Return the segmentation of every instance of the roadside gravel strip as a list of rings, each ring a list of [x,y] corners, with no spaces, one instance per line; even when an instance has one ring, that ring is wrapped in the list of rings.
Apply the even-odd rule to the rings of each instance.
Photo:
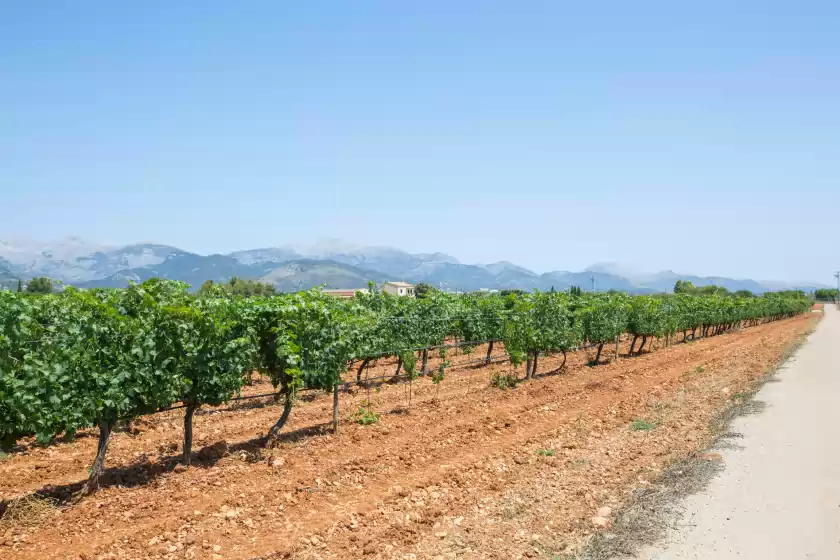
[[[725,468],[705,490],[686,499],[682,505],[684,515],[663,542],[645,549],[636,557],[640,560],[706,559],[724,560],[737,559],[787,560],[840,558],[840,311],[827,304],[825,318],[800,350],[756,396],[757,402],[767,404],[762,412],[735,419],[730,430],[743,436],[727,440],[729,445],[716,451],[722,455]]]

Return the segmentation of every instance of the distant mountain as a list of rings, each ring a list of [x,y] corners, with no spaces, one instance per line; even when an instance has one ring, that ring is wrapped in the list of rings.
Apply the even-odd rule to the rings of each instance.
[[[371,271],[334,261],[297,260],[284,263],[260,278],[261,281],[273,284],[280,292],[290,292],[302,290],[317,286],[324,286],[329,289],[354,288],[366,288],[369,282],[381,283],[389,279],[386,274],[375,271]]]
[[[333,239],[321,240],[308,246],[287,246],[235,251],[229,254],[200,255],[166,245],[145,243],[116,247],[86,242],[78,238],[69,238],[61,241],[45,243],[19,239],[0,241],[0,282],[12,282],[16,287],[17,277],[26,280],[36,276],[47,276],[65,283],[85,287],[121,287],[155,277],[184,281],[196,289],[207,280],[224,282],[235,276],[272,283],[281,291],[294,291],[324,285],[330,288],[361,288],[371,281],[400,280],[415,283],[425,282],[446,290],[469,291],[482,289],[565,290],[572,285],[591,290],[593,279],[597,291],[618,290],[633,293],[670,292],[677,280],[691,281],[695,286],[720,285],[732,291],[745,289],[757,293],[775,289],[804,289],[808,291],[824,286],[820,284],[764,282],[718,277],[705,277],[668,271],[645,273],[617,263],[598,263],[581,272],[555,271],[539,274],[507,261],[485,264],[464,264],[451,256],[441,252],[416,254],[389,247],[364,247],[349,245]]]
[[[670,270],[662,271],[653,274],[640,272],[629,267],[615,263],[599,263],[586,269],[587,272],[597,271],[617,276],[622,276],[638,288],[654,292],[671,292],[677,280],[690,281],[697,287],[711,285],[723,286],[730,291],[748,290],[754,293],[762,293],[768,291],[794,289],[798,289],[808,292],[826,286],[816,283],[810,283],[760,282],[748,279],[736,279],[714,276],[698,276],[690,274],[681,274]]]
[[[544,274],[540,276],[540,289],[547,290],[553,288],[557,290],[565,290],[572,286],[576,286],[588,291],[592,289],[593,285],[592,281],[594,277],[594,287],[596,291],[607,291],[611,290],[624,291],[631,293],[650,293],[655,291],[647,287],[638,285],[623,277],[603,272],[587,271],[577,273],[573,272],[558,271]]]
[[[262,248],[264,249],[245,250],[233,252],[227,255],[234,258],[241,263],[247,265],[268,262],[285,262],[304,258],[304,256],[293,249],[287,248]]]
[[[87,256],[98,251],[107,250],[106,246],[89,243],[74,236],[58,242],[41,243],[25,239],[0,240],[0,257],[9,263],[9,268],[12,272],[25,278],[36,276],[43,276],[70,281],[75,280],[83,280],[94,276],[87,269],[86,265],[77,262],[78,258]]]
[[[136,244],[119,248],[96,252],[89,255],[77,257],[75,262],[79,266],[83,267],[91,276],[99,278],[128,269],[156,266],[163,263],[169,259],[178,256],[185,256],[191,254],[174,247],[156,244]]]
[[[459,264],[456,258],[441,253],[425,254],[412,254],[398,249],[377,247],[373,247],[347,252],[339,252],[319,257],[366,269],[381,271],[396,280],[407,280],[412,273],[422,266],[430,264],[453,265]]]
[[[761,293],[769,290],[768,288],[753,280],[742,280],[720,277],[702,277],[690,275],[683,275],[675,273],[671,271],[665,271],[656,274],[648,278],[639,280],[639,284],[658,292],[667,291],[671,291],[677,280],[690,281],[697,287],[711,285],[721,286],[730,291],[748,290],[754,293]]]
[[[159,278],[183,281],[198,289],[205,281],[224,282],[235,276],[246,278],[257,278],[263,276],[275,267],[275,263],[265,263],[250,265],[241,264],[236,258],[223,255],[212,255],[206,256],[180,251],[171,252],[163,261],[146,266],[128,268],[112,274],[104,278],[76,283],[79,287],[91,288],[126,287],[130,281],[141,282],[151,278]]]
[[[498,288],[500,284],[497,280],[497,275],[480,265],[469,265],[444,262],[426,262],[394,279],[417,283],[423,282],[445,290],[468,291],[478,290],[482,288]],[[513,287],[519,287],[520,283],[515,281],[509,283]]]
[[[7,262],[0,258],[0,289],[17,289],[18,277],[13,274]]]

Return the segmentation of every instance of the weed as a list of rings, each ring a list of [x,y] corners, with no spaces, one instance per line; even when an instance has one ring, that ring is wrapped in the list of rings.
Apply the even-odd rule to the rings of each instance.
[[[537,451],[537,455],[541,456],[552,457],[556,454],[554,449],[540,449]]]
[[[648,406],[656,412],[660,414],[664,412],[668,407],[668,404],[664,402],[660,401],[657,401]]]
[[[702,366],[697,366],[694,371],[696,373],[702,373],[705,371],[705,367],[701,365]]]
[[[357,422],[362,425],[370,425],[378,422],[380,418],[380,414],[376,412],[371,409],[368,402],[367,408],[366,406],[361,406],[357,412],[355,416]]]
[[[637,419],[632,422],[631,426],[632,430],[637,431],[649,431],[655,428],[655,424],[651,422],[641,419]]]
[[[508,375],[500,373],[493,374],[491,381],[491,385],[497,388],[502,389],[513,388],[517,385],[518,379],[515,375]]]

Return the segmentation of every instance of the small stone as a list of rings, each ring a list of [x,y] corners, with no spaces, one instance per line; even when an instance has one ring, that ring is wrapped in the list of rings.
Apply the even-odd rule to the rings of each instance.
[[[184,539],[184,544],[188,545],[192,545],[195,544],[196,538],[195,540],[195,536],[190,534],[191,535],[186,535]]]
[[[160,542],[161,542],[161,538],[158,536],[156,536],[151,539],[147,543],[149,547],[152,547],[156,545]]]
[[[706,453],[702,455],[701,454],[701,459],[708,461],[719,461],[723,460],[722,454],[718,453]]]
[[[593,517],[591,521],[594,526],[601,528],[609,528],[611,525],[611,521],[603,517],[597,516]]]
[[[455,518],[453,522],[455,526],[460,526],[464,519],[463,515],[459,517]]]
[[[442,532],[438,532],[434,533],[435,536],[439,538],[444,538],[447,536],[447,532],[445,531],[440,531]]]
[[[598,517],[607,518],[609,518],[613,510],[609,507],[605,506],[598,509],[597,514]]]
[[[285,463],[285,459],[281,457],[276,457],[272,459],[271,464],[272,468],[277,468],[282,467]]]
[[[187,471],[187,467],[183,464],[179,464],[174,467],[174,472],[178,473],[182,473]]]
[[[217,544],[218,545],[213,545],[213,551],[216,553],[220,552],[222,548],[221,546]]]
[[[178,550],[178,547],[174,545],[170,545],[167,550],[169,554],[174,553]]]

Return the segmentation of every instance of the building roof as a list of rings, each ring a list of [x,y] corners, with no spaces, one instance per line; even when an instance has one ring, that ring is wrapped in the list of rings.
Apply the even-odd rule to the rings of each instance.
[[[358,293],[368,293],[368,289],[363,289],[325,289],[321,290],[324,294],[336,297],[352,298]]]
[[[369,291],[364,288],[349,288],[345,289],[322,289],[321,292],[328,294],[349,293],[353,294],[358,293],[366,293]]]
[[[414,287],[414,285],[409,283],[398,281],[388,281],[383,284],[385,284],[390,285],[398,287]]]

